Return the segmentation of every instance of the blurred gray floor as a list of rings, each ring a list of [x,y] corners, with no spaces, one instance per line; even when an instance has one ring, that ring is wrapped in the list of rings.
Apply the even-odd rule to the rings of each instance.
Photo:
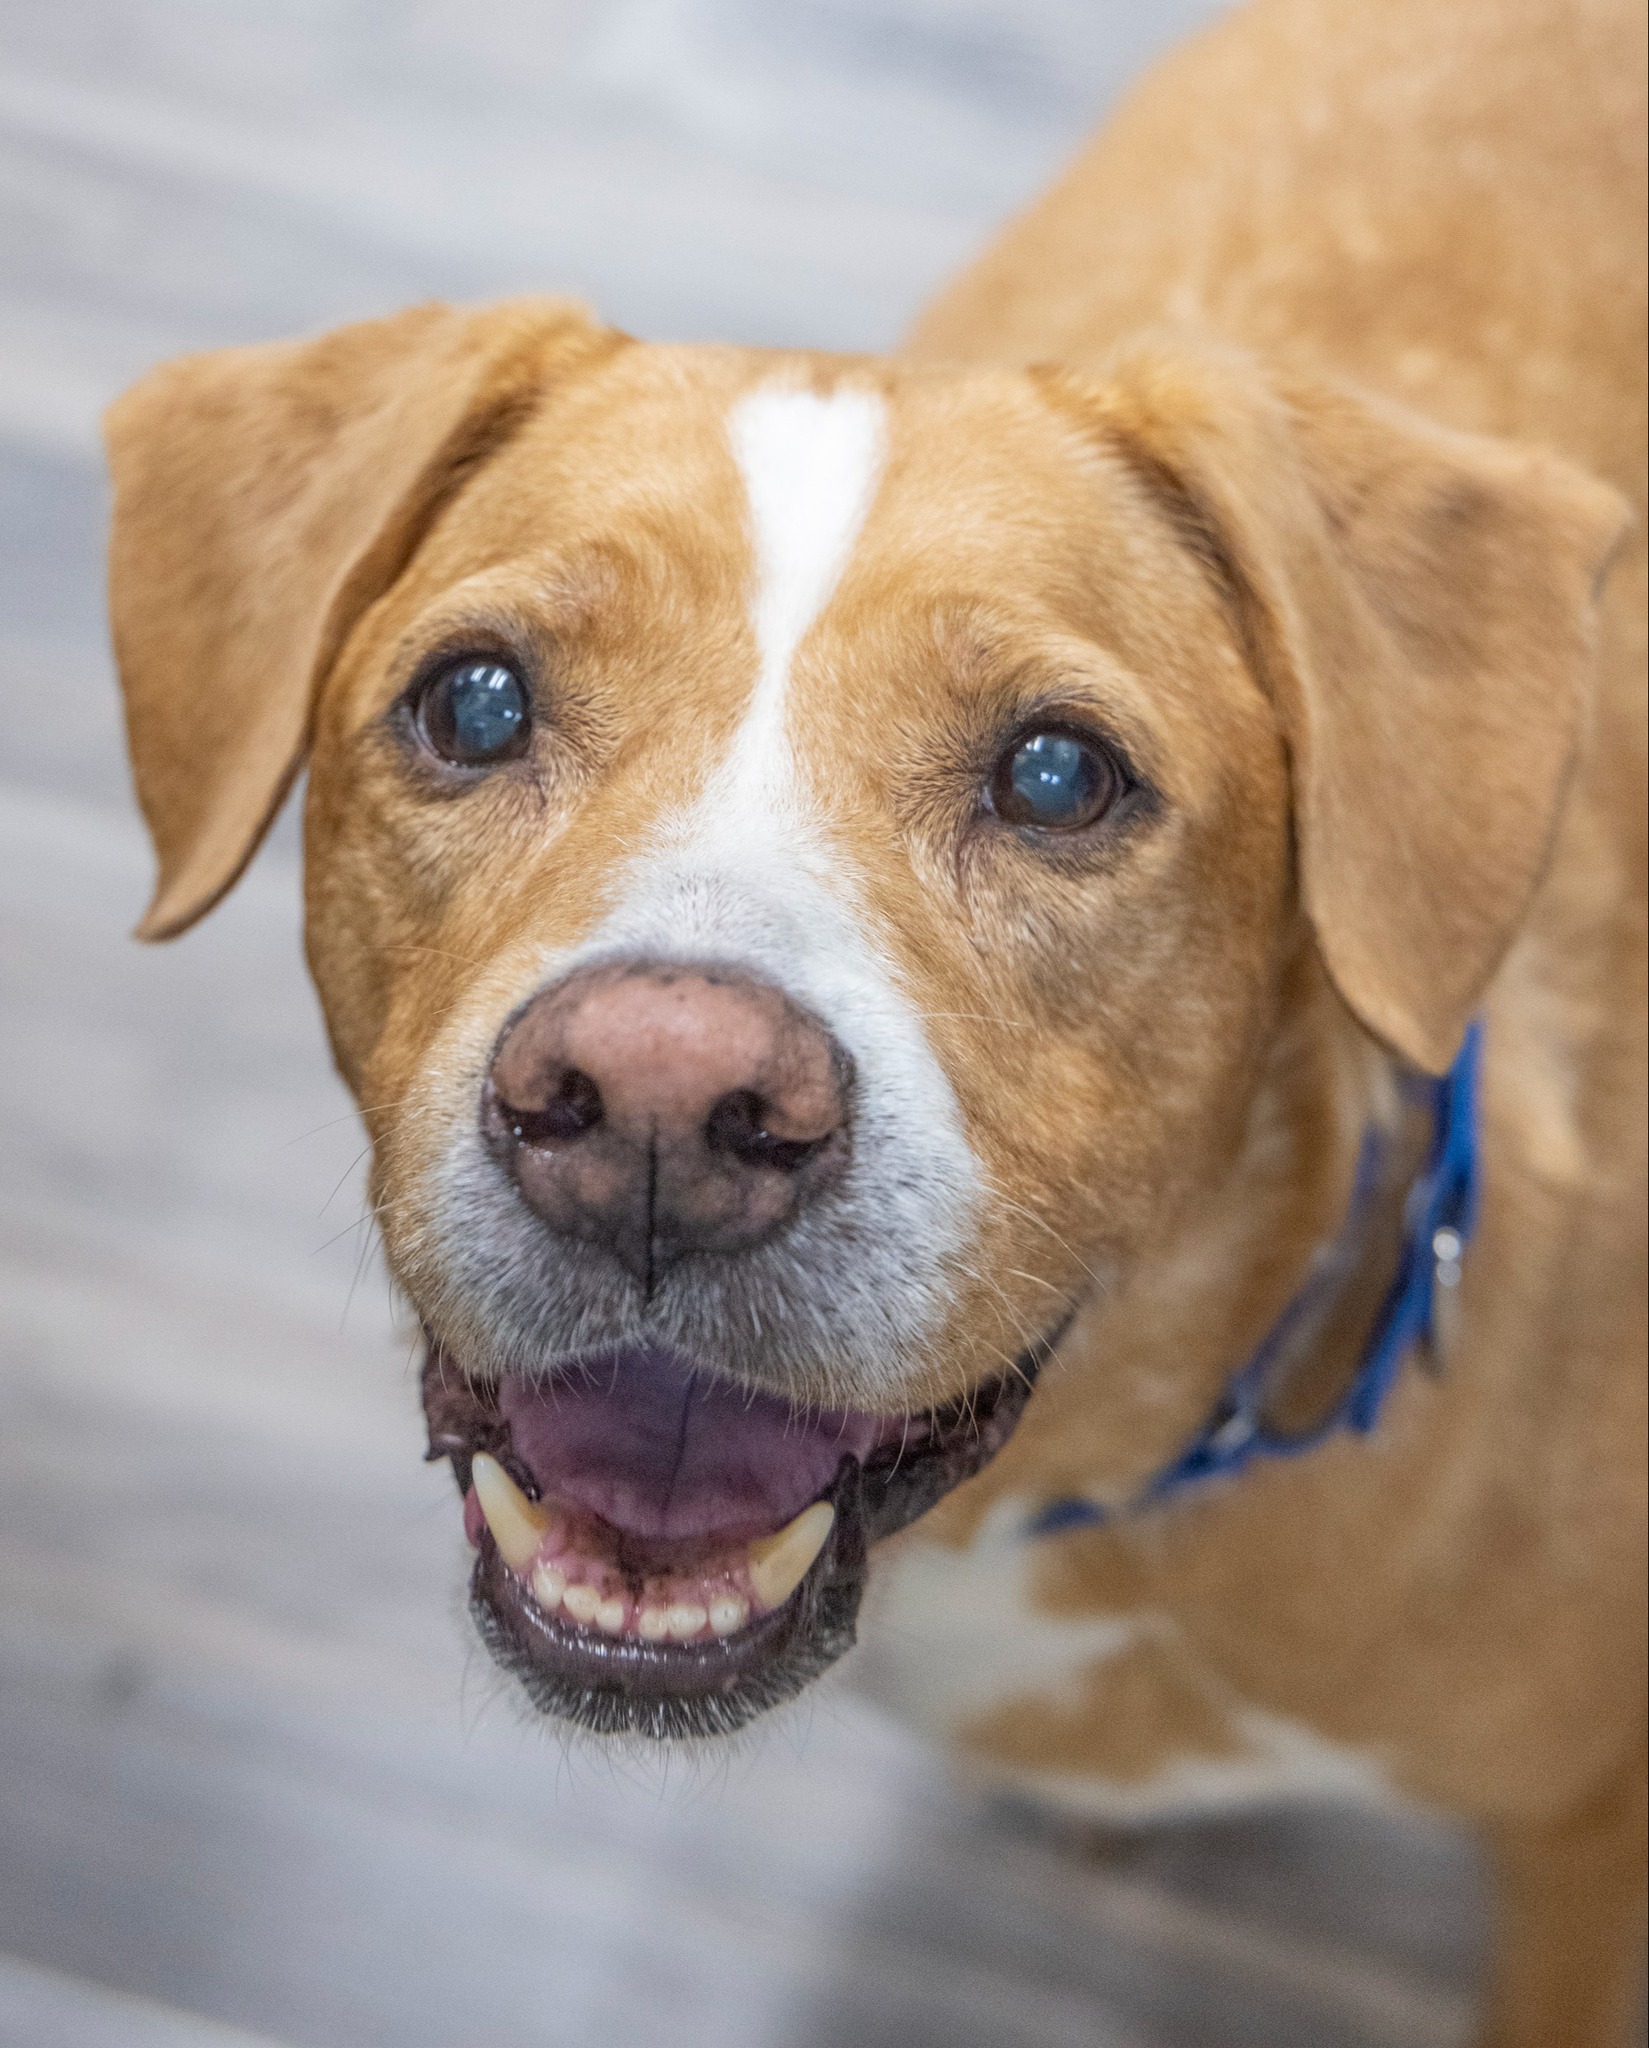
[[[1441,2048],[1460,2039],[1480,1935],[1475,1870],[1463,1845],[1440,1829],[1316,1813],[1173,1831],[1095,1859],[959,1786],[912,1740],[834,1688],[715,1768],[612,1763],[526,1729],[468,1645],[458,1602],[465,1560],[448,1479],[423,1467],[408,1352],[359,1229],[359,1141],[329,1067],[299,958],[291,820],[235,899],[181,947],[148,953],[126,941],[149,871],[127,796],[100,618],[98,406],[157,354],[320,325],[427,296],[570,288],[643,333],[876,347],[891,341],[928,288],[1051,171],[1149,51],[1209,10],[1198,0],[223,0],[9,0],[0,24],[0,1567],[0,2044],[43,2048],[221,2048],[248,2039],[327,2048],[1077,2048]]]

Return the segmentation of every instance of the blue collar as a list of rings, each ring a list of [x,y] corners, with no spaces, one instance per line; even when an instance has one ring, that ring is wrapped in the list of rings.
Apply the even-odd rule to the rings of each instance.
[[[1478,1196],[1480,1021],[1472,1022],[1454,1064],[1442,1078],[1423,1084],[1430,1099],[1432,1137],[1426,1163],[1408,1191],[1398,1266],[1352,1381],[1338,1405],[1323,1420],[1299,1434],[1276,1431],[1264,1417],[1274,1369],[1308,1319],[1318,1316],[1346,1279],[1347,1254],[1330,1254],[1296,1294],[1253,1356],[1236,1372],[1198,1436],[1127,1503],[1110,1508],[1081,1496],[1055,1500],[1033,1516],[1026,1533],[1039,1537],[1110,1521],[1212,1479],[1238,1475],[1256,1458],[1300,1456],[1343,1429],[1366,1435],[1374,1429],[1410,1350],[1432,1340],[1436,1289],[1459,1285],[1462,1255],[1475,1227]],[[1372,1130],[1363,1140],[1343,1245],[1355,1243],[1358,1224],[1376,1194],[1381,1146]]]

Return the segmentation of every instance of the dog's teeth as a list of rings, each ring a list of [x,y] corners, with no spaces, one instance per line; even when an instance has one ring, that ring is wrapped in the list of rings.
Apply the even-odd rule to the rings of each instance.
[[[567,1587],[563,1595],[563,1604],[568,1612],[579,1622],[588,1623],[595,1620],[603,1604],[603,1597],[596,1587],[586,1584],[572,1584]]]
[[[565,1573],[550,1565],[540,1563],[533,1571],[531,1583],[534,1599],[547,1611],[553,1611],[560,1605],[567,1583]]]
[[[530,1563],[555,1519],[553,1511],[541,1503],[530,1502],[499,1462],[487,1453],[477,1453],[472,1460],[471,1472],[472,1482],[481,1510],[503,1560],[512,1571],[521,1572]]]
[[[669,1633],[668,1610],[658,1607],[641,1609],[637,1619],[637,1631],[643,1639],[651,1641],[661,1640]]]
[[[744,1626],[749,1614],[749,1604],[742,1596],[724,1594],[711,1600],[708,1611],[709,1625],[717,1636],[730,1635]]]
[[[707,1609],[696,1603],[684,1602],[672,1604],[666,1611],[666,1624],[670,1635],[680,1640],[686,1640],[700,1633],[706,1625],[708,1618]]]
[[[602,1601],[596,1611],[595,1618],[598,1627],[610,1634],[617,1634],[623,1629],[626,1616],[626,1604],[622,1598],[611,1598]]]
[[[828,1502],[816,1502],[775,1534],[751,1543],[748,1554],[750,1578],[756,1594],[766,1608],[775,1609],[791,1596],[817,1558],[834,1525],[835,1510]]]

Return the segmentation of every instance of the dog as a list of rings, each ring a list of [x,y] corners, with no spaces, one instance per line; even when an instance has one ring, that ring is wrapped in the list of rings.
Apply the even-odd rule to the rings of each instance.
[[[373,1139],[372,1197],[391,1271],[426,1329],[429,1448],[458,1478],[481,1634],[542,1710],[602,1732],[708,1739],[794,1694],[854,1644],[865,1684],[1000,1777],[1086,1813],[1130,1819],[1257,1796],[1397,1790],[1479,1825],[1500,1881],[1500,1938],[1482,2039],[1498,2048],[1605,2048],[1632,2024],[1642,1920],[1644,1784],[1644,730],[1642,18],[1618,0],[1255,0],[1174,55],[889,359],[636,342],[562,300],[418,309],[320,337],[164,364],[111,408],[111,606],[135,779],[160,871],[141,937],[181,934],[232,887],[305,762],[307,948],[336,1059]]]

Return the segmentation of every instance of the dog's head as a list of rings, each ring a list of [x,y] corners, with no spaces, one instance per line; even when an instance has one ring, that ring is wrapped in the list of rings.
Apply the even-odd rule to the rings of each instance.
[[[1251,365],[1142,350],[1101,376],[638,345],[550,301],[470,313],[430,307],[303,344],[227,352],[159,369],[114,408],[112,602],[137,784],[161,865],[145,937],[181,932],[231,886],[307,756],[308,946],[338,1060],[374,1138],[373,1197],[391,1267],[429,1332],[429,1426],[464,1485],[482,1628],[543,1704],[604,1728],[725,1729],[805,1680],[848,1643],[868,1546],[975,1471],[1009,1434],[1039,1362],[1096,1289],[1120,1286],[1238,1154],[1306,959],[1346,1023],[1426,1069],[1444,1066],[1539,877],[1583,705],[1591,585],[1619,520],[1613,497],[1548,458],[1435,431],[1328,388],[1268,384]]]

